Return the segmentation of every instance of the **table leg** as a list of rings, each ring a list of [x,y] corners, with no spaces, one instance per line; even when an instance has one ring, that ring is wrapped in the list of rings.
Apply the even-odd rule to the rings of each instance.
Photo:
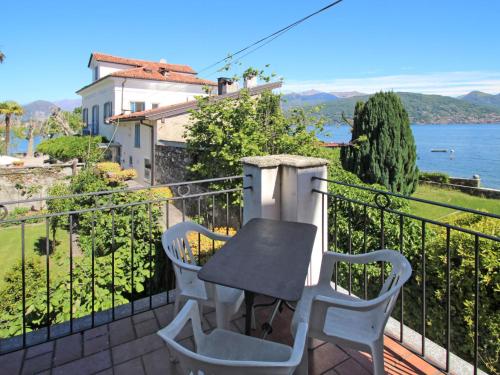
[[[252,292],[246,291],[244,292],[245,296],[245,306],[246,310],[245,319],[245,334],[247,335],[251,335],[251,331],[252,311],[252,306],[253,308],[255,294]]]

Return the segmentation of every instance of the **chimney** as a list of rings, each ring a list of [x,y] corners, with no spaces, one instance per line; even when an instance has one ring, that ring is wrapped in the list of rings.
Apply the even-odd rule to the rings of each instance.
[[[244,88],[249,89],[254,87],[257,86],[257,77],[256,75],[254,76],[250,75],[244,77]]]
[[[218,95],[222,95],[227,94],[238,91],[238,83],[233,81],[231,78],[222,77],[218,77]]]

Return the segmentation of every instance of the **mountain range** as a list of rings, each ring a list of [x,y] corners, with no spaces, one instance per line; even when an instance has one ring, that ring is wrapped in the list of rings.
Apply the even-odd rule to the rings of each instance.
[[[500,94],[495,95],[474,91],[466,95],[456,98],[438,95],[431,95],[403,92],[397,92],[408,112],[411,122],[424,124],[475,123],[500,123]],[[348,96],[343,97],[332,92],[324,92],[311,90],[300,93],[292,93],[283,95],[283,105],[285,109],[297,106],[310,107],[319,105],[321,109],[321,114],[328,118],[332,123],[342,123],[342,112],[348,118],[352,118],[356,102],[369,100],[370,95],[353,92]]]
[[[48,118],[52,112],[54,108],[58,107],[65,111],[73,111],[77,107],[81,106],[81,99],[62,99],[64,100],[54,101],[54,102],[43,100],[37,100],[24,105],[23,104],[24,113],[21,119],[23,121],[27,121],[30,119],[40,120],[44,120]]]

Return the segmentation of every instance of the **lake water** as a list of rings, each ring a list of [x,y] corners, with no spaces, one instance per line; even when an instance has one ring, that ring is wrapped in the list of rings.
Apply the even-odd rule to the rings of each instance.
[[[421,171],[438,171],[445,172],[454,177],[464,177],[469,178],[476,174],[481,176],[481,186],[486,187],[500,189],[500,124],[463,124],[437,125],[432,124],[428,125],[411,125],[417,146],[417,165]],[[322,139],[334,142],[349,142],[351,138],[350,127],[346,126],[332,126],[326,127],[331,136]],[[432,149],[447,149],[448,153],[431,152]],[[449,153],[452,148],[455,153]]]

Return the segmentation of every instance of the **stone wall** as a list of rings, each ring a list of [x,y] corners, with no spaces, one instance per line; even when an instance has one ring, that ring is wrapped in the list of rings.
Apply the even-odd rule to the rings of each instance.
[[[450,184],[454,185],[458,185],[471,187],[478,188],[480,187],[480,178],[466,178],[450,177],[449,182]]]
[[[188,172],[187,168],[191,162],[191,160],[186,149],[186,148],[170,145],[165,145],[157,144],[155,147],[156,171],[156,176],[155,180],[156,184],[163,184],[186,181],[188,180]]]
[[[470,195],[478,196],[493,199],[500,199],[500,190],[494,189],[467,186],[463,185],[438,183],[427,181],[421,181],[420,184],[425,184],[437,186],[444,188],[448,188],[457,190],[461,191]]]
[[[31,167],[4,167],[0,168],[0,202],[16,201],[39,198],[47,196],[50,187],[59,182],[69,182],[69,178],[73,173],[73,166],[69,164],[51,165]],[[14,205],[5,205],[9,211],[16,207],[20,207],[33,208],[37,210],[43,209],[45,205],[44,200],[39,202],[21,202]],[[77,170],[81,167],[77,165]]]
[[[155,148],[156,168],[156,184],[166,184],[193,180],[188,171],[188,167],[191,163],[191,159],[185,147],[181,145],[175,145],[157,144]],[[226,215],[229,214],[229,225],[235,227],[239,227],[241,223],[240,216],[240,208],[233,205],[229,208],[229,212],[226,212],[225,205],[225,195],[217,195],[215,210],[212,213],[212,197],[204,197],[199,201],[197,197],[185,199],[183,204],[181,200],[176,200],[174,204],[176,208],[182,212],[184,210],[186,217],[193,217],[198,216],[198,208],[206,224],[212,224],[212,220],[215,226],[226,226]],[[189,190],[185,186],[179,187],[172,187],[172,194],[177,197],[181,195],[192,194],[197,194],[209,191],[208,184],[189,184]],[[215,217],[211,217],[214,212]]]

